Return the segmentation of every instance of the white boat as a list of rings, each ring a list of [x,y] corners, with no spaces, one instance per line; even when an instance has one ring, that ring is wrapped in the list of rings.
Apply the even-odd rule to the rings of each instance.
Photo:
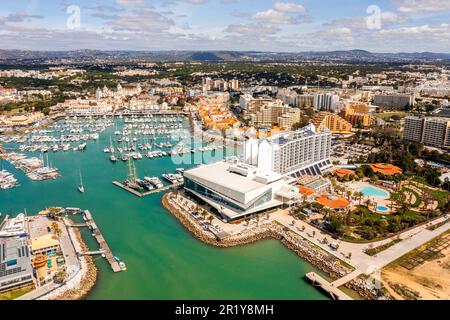
[[[160,179],[156,177],[145,177],[144,179],[149,182],[155,186],[155,188],[160,189],[164,187],[164,186]]]
[[[84,193],[85,191],[84,185],[83,184],[81,172],[80,173],[80,183],[78,187],[78,191],[81,193]]]

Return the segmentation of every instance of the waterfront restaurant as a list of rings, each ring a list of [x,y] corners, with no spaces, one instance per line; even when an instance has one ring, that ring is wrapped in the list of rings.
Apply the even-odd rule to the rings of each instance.
[[[246,216],[277,207],[300,198],[298,188],[294,188],[289,185],[288,181],[279,174],[271,172],[262,172],[256,167],[237,161],[237,159],[232,159],[202,166],[184,172],[185,182],[184,188],[187,192],[207,203],[214,208],[224,220],[231,221],[240,219]]]

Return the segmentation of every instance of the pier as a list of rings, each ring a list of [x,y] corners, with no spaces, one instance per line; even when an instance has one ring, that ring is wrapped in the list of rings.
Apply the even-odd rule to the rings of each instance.
[[[110,265],[114,273],[123,271],[118,262],[114,257],[114,256],[102,234],[98,228],[91,213],[87,209],[83,213],[84,217],[86,220],[86,225],[93,231],[93,235],[100,247],[100,250],[94,252],[82,253],[79,254],[83,255],[91,255],[104,254],[106,259]]]
[[[314,272],[306,273],[306,277],[310,282],[311,280],[312,284],[319,287],[327,293],[335,300],[353,300],[352,298],[339,289],[333,285],[335,283],[331,283]]]
[[[182,185],[182,183],[178,183],[169,185],[162,188],[157,189],[149,191],[143,193],[129,187],[117,181],[113,181],[112,183],[117,186],[141,198],[147,196],[158,193],[167,191],[178,188]]]
[[[97,251],[93,251],[85,252],[80,253],[81,256],[91,256],[98,255],[102,255],[105,253],[101,250]]]

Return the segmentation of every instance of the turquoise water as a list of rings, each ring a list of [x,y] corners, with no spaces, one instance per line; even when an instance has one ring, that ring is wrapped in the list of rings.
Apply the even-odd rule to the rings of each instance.
[[[113,252],[127,263],[128,272],[113,274],[104,259],[95,260],[100,271],[96,287],[86,299],[328,299],[323,294],[304,280],[304,274],[311,271],[319,272],[311,265],[294,254],[277,241],[269,240],[238,248],[220,249],[205,245],[190,235],[178,221],[160,205],[161,195],[154,195],[140,199],[111,184],[113,180],[123,180],[127,173],[127,165],[121,161],[115,165],[109,162],[109,156],[103,153],[103,148],[109,144],[109,138],[115,129],[111,128],[101,135],[99,141],[89,143],[86,152],[49,153],[50,159],[63,176],[53,181],[33,182],[21,172],[16,170],[7,162],[3,162],[4,167],[19,179],[21,187],[0,192],[0,210],[3,214],[24,212],[25,207],[30,215],[50,206],[77,207],[90,210]],[[181,165],[172,163],[169,157],[154,160],[144,159],[136,162],[138,176],[158,176],[166,172],[173,172]],[[80,169],[82,171],[86,194],[80,194],[77,190]],[[91,249],[99,249],[85,230],[86,240]]]
[[[377,205],[376,210],[381,211],[383,211],[384,212],[389,210],[387,207],[383,206],[378,206]]]
[[[388,199],[390,196],[388,192],[383,190],[382,189],[371,186],[365,186],[360,189],[360,193],[361,192],[367,197],[381,199]]]

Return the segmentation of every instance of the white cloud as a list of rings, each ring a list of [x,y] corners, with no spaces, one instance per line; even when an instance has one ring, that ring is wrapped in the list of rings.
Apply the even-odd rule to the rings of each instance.
[[[277,2],[273,4],[273,7],[276,11],[290,13],[301,13],[305,12],[305,10],[304,6],[299,4],[287,2]]]
[[[135,8],[152,8],[153,6],[149,3],[148,3],[144,0],[116,0],[116,4],[120,6]]]
[[[441,12],[445,11],[450,10],[450,0],[394,0],[394,4],[397,5],[397,11],[404,13],[413,13],[434,12]]]
[[[258,12],[252,16],[252,20],[264,23],[279,24],[290,24],[294,23],[294,19],[290,16],[284,13],[285,12],[280,12],[272,9],[268,9],[270,10]]]

